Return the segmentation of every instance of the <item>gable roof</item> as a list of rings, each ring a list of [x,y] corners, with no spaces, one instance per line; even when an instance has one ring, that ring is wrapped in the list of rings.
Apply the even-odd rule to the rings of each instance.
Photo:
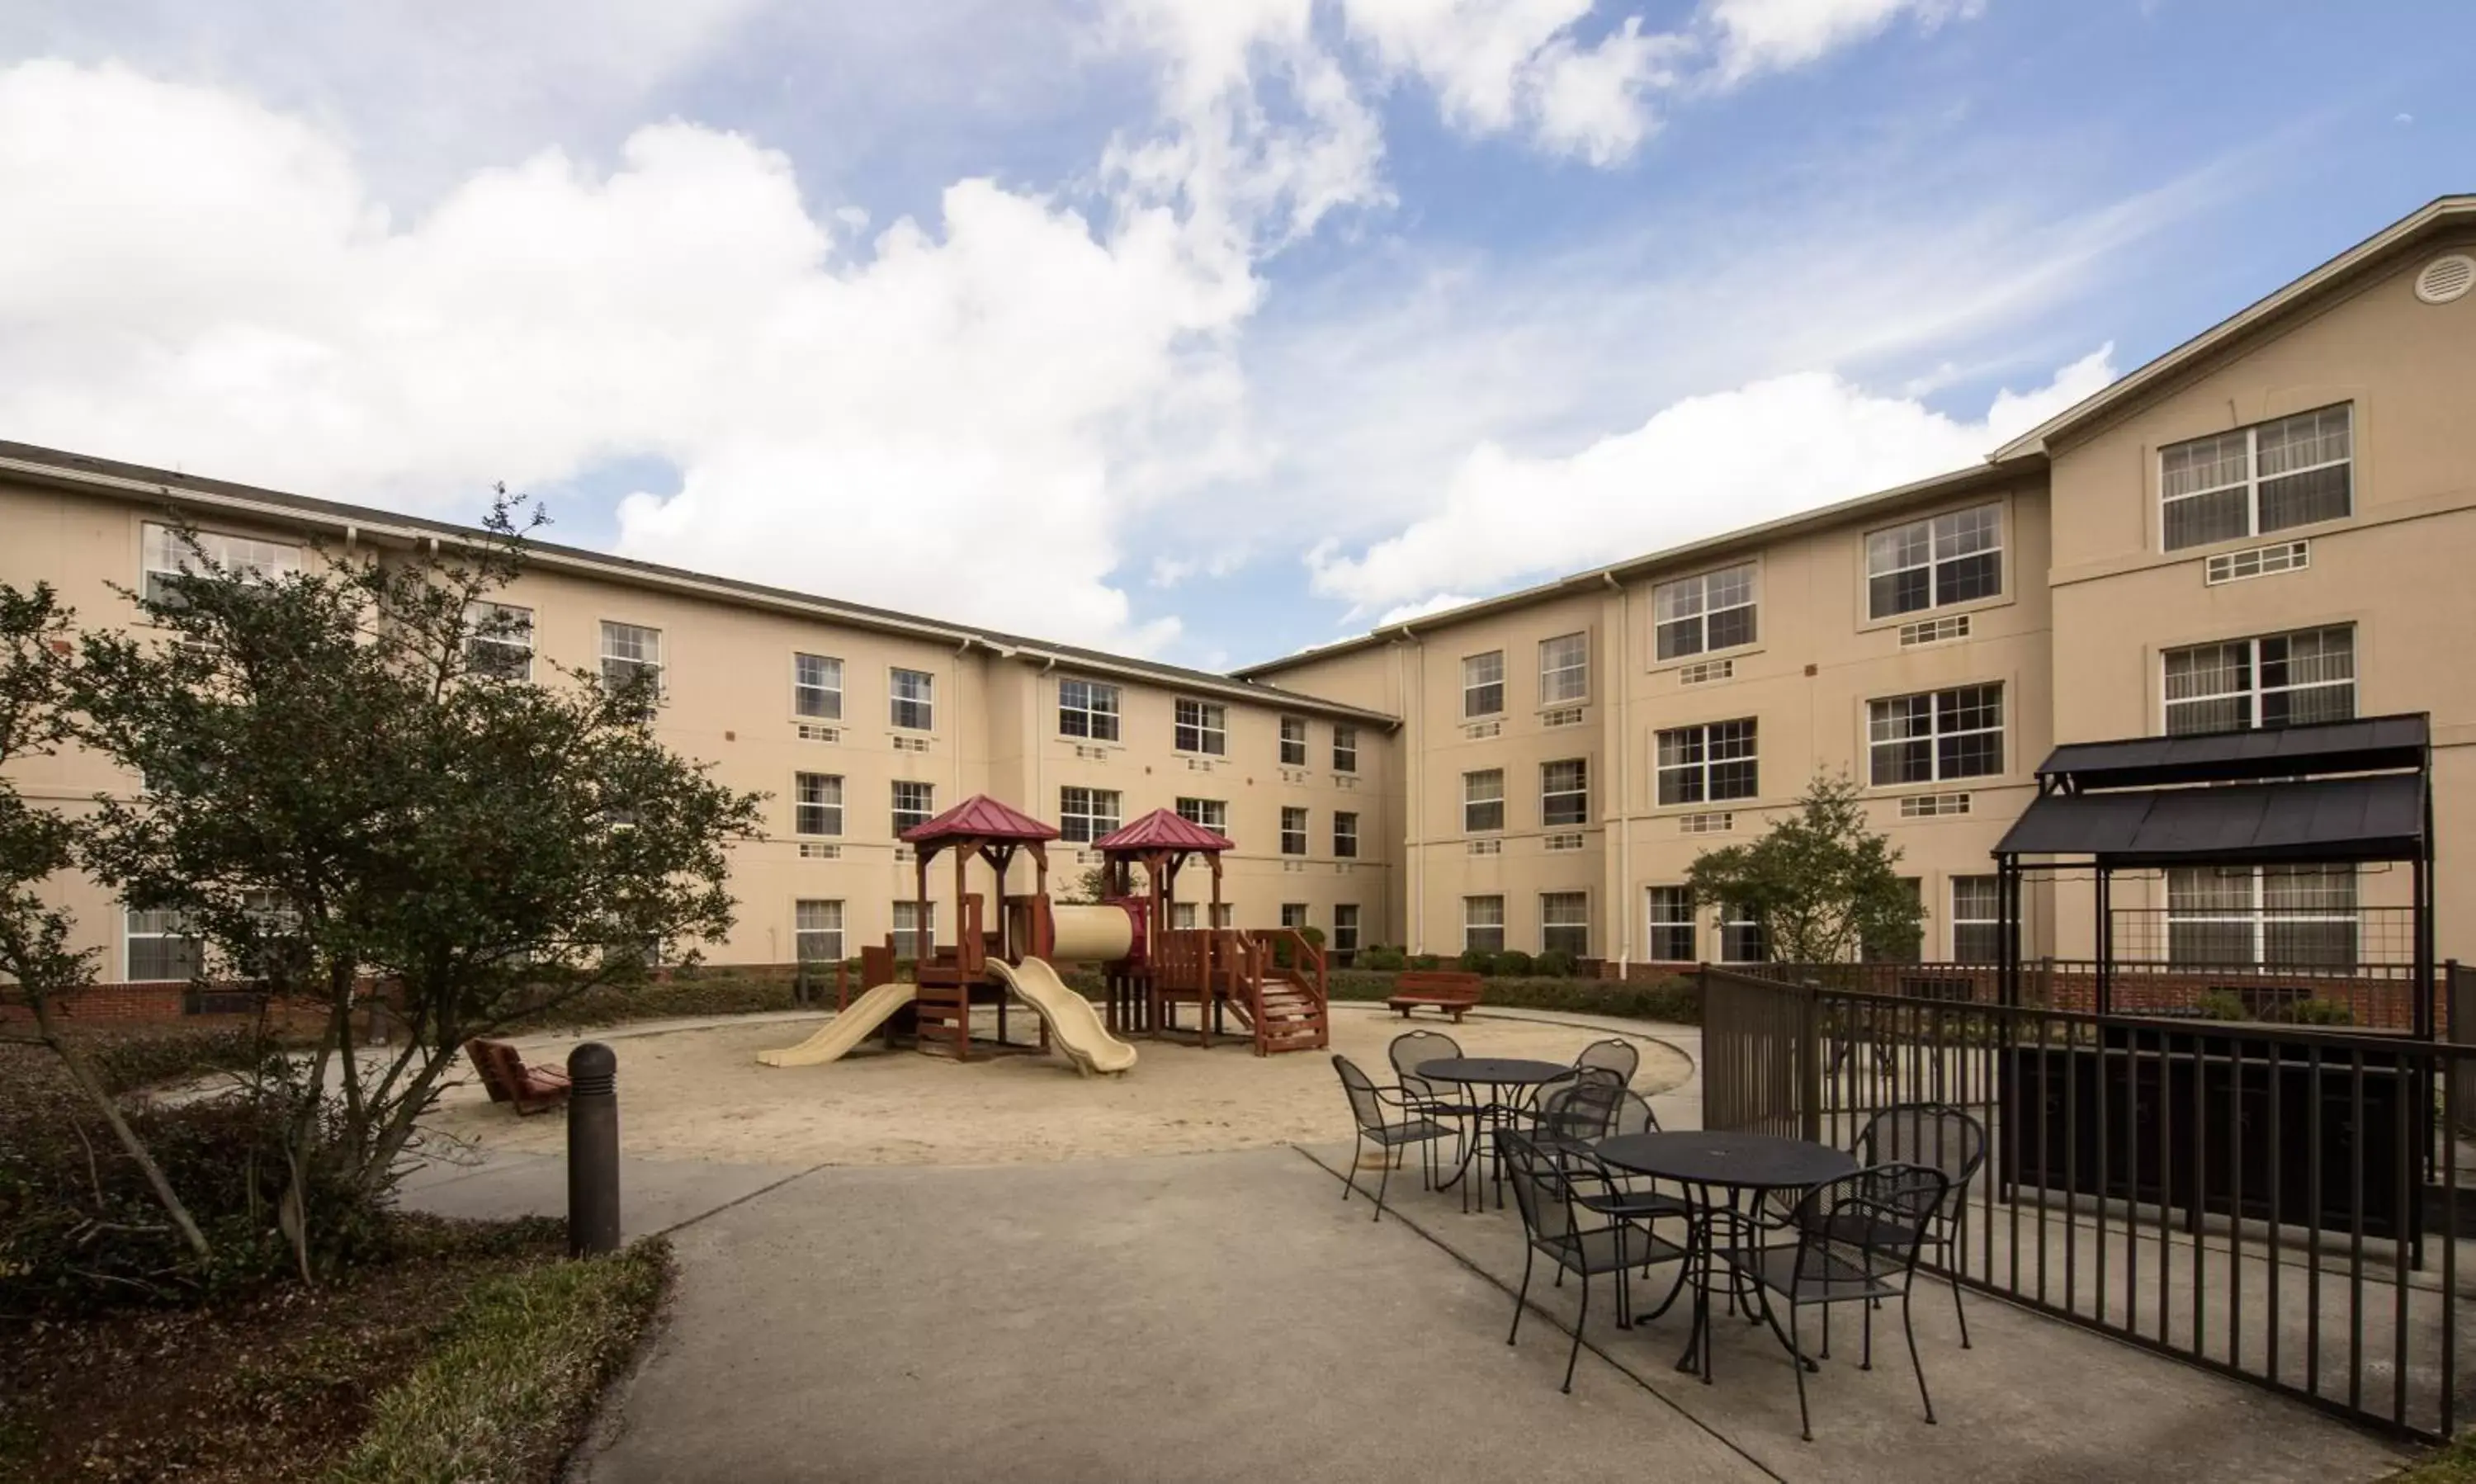
[[[1058,838],[1060,830],[984,794],[977,794],[932,818],[903,832],[901,839],[916,846],[970,838],[1025,841],[1045,841]]]
[[[2424,238],[2452,227],[2476,224],[2476,193],[2441,196],[2217,324],[2180,344],[1999,448],[1992,458],[2001,459],[2050,452],[2053,443],[2101,417],[2139,402],[2163,384],[2236,342],[2318,302],[2371,272],[2387,268]]]
[[[1189,821],[1168,808],[1158,808],[1092,842],[1091,848],[1105,853],[1156,850],[1192,851],[1218,853],[1234,848],[1233,842],[1225,835]]]

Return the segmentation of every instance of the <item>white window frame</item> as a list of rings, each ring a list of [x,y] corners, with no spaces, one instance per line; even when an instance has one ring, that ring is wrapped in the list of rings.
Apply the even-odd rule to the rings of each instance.
[[[1063,736],[1094,741],[1116,742],[1122,740],[1122,686],[1070,676],[1058,681],[1058,733]]]
[[[2158,532],[2161,551],[2182,551],[2259,536],[2353,516],[2355,484],[2352,403],[2342,402],[2263,421],[2238,429],[2162,445],[2157,452]],[[2332,468],[2346,468],[2346,508],[2336,514],[2266,528],[2262,522],[2262,486]],[[2245,528],[2242,532],[2175,542],[2169,538],[2169,512],[2172,507],[2241,489],[2244,495]],[[2262,472],[2262,434],[2311,421],[2315,427],[2305,435],[2315,441],[2328,441],[2333,433],[2320,424],[2334,413],[2338,421],[2336,438],[2345,445],[2345,453],[2266,475]],[[2239,477],[2168,494],[2178,455],[2209,453],[2216,445],[2216,460],[2222,468],[2240,457],[2242,473]]]
[[[1278,760],[1281,766],[1304,768],[1307,764],[1308,747],[1308,721],[1303,717],[1284,714],[1277,718],[1278,743]]]
[[[1123,796],[1120,790],[1094,788],[1077,785],[1063,785],[1060,789],[1060,838],[1069,843],[1087,844],[1118,829],[1123,821]]]
[[[937,903],[933,900],[924,903],[914,899],[899,899],[893,904],[889,937],[898,959],[907,959],[916,963],[924,956],[924,949],[933,951],[935,947]],[[922,925],[917,920],[924,905],[926,909],[925,945],[921,942]],[[905,938],[911,939],[909,952],[904,952]],[[904,927],[905,918],[914,919],[912,927]]]
[[[1306,806],[1283,805],[1279,814],[1279,853],[1284,855],[1302,856],[1309,853],[1310,811]]]
[[[1463,947],[1465,951],[1499,952],[1505,949],[1505,897],[1499,893],[1463,897]],[[1494,942],[1485,944],[1475,941],[1475,934],[1493,932]],[[1487,921],[1486,916],[1492,913],[1493,921]]]
[[[639,674],[650,674],[656,695],[664,689],[663,631],[657,628],[604,619],[600,623],[600,672],[605,688],[616,692]]]
[[[1173,744],[1176,752],[1213,756],[1226,756],[1227,753],[1227,721],[1226,705],[1194,698],[1178,697],[1174,700]]]
[[[205,965],[205,945],[201,938],[187,928],[185,914],[173,909],[122,908],[122,962],[124,981],[151,983],[187,982],[200,977]],[[138,976],[134,947],[140,942],[155,944],[186,944],[189,973],[173,977]],[[177,964],[181,950],[165,949]]]
[[[2354,967],[2364,957],[2364,928],[2361,876],[2352,865],[2227,868],[2204,867],[2169,868],[2166,879],[2166,947],[2167,963],[2182,967],[2254,967],[2282,970]],[[2272,924],[2346,926],[2354,948],[2350,962],[2270,961],[2268,940]],[[2173,951],[2177,925],[2203,927],[2247,926],[2251,942],[2249,959],[2230,963],[2222,957],[2180,957]],[[2276,908],[2269,904],[2268,879],[2273,873],[2345,880],[2349,903],[2343,907]],[[2244,879],[2246,903],[2237,908],[2178,908],[2174,903],[2178,888],[2176,877],[2187,874],[2211,876],[2221,880]]]
[[[1587,631],[1553,636],[1539,643],[1540,704],[1542,707],[1585,704],[1589,697],[1589,638]],[[1569,651],[1560,653],[1559,646],[1571,646]]]
[[[2337,624],[2167,649],[2160,656],[2160,715],[2162,731],[2172,736],[2210,730],[2264,730],[2271,725],[2265,720],[2266,703],[2274,696],[2294,699],[2308,692],[2344,691],[2347,701],[2343,714],[2280,722],[2279,726],[2353,718],[2358,712],[2355,628],[2352,624]],[[2334,657],[2328,642],[2334,634],[2343,639],[2343,676],[2299,681],[2291,678],[2279,684],[2265,683],[2265,645],[2283,644],[2289,652],[2277,664],[2292,667],[2294,640],[2310,638],[2324,646],[2318,658],[2326,664]],[[2242,649],[2241,664],[2246,680],[2243,688],[2178,695],[2174,666],[2180,657]],[[2244,719],[2240,727],[2178,730],[2175,724],[2178,714],[2226,701],[2240,702]]]
[[[1293,930],[1301,930],[1310,926],[1310,904],[1305,903],[1282,903],[1278,909],[1279,927]]]
[[[1549,829],[1578,828],[1590,823],[1588,758],[1548,759],[1540,764],[1540,816],[1542,828]],[[1555,770],[1572,769],[1570,779],[1557,778]]]
[[[936,814],[935,794],[936,785],[932,781],[896,779],[891,781],[890,796],[890,815],[893,836],[899,841],[905,830],[934,818]],[[905,789],[919,790],[922,804],[918,809],[906,809],[904,805]],[[904,823],[904,818],[917,814],[908,825]]]
[[[1191,902],[1176,902],[1172,904],[1172,915],[1171,928],[1175,930],[1195,930],[1201,922],[1199,904]]]
[[[1868,700],[1868,779],[1869,788],[1919,786],[1974,778],[2000,778],[2009,762],[2008,723],[2005,685],[2000,681],[1986,681]],[[1995,766],[1990,770],[1965,773],[1945,772],[1943,744],[1949,738],[1991,734],[1997,737]],[[1930,770],[1925,778],[1887,779],[1879,776],[1878,760],[1884,750],[1921,740],[1927,742]],[[1992,691],[1996,721],[1993,726],[1945,727],[1944,698],[1977,691]],[[1927,698],[1927,730],[1892,736],[1885,731],[1886,714],[1879,709]]]
[[[1589,957],[1591,918],[1590,898],[1588,891],[1541,892],[1538,899],[1541,952],[1557,952],[1560,946],[1552,934],[1558,930],[1579,931],[1578,946],[1562,949],[1572,957],[1577,959]],[[1554,915],[1570,908],[1578,911],[1578,920],[1559,922]]]
[[[839,775],[797,772],[794,780],[794,835],[809,838],[840,837],[844,832],[845,779]]]
[[[1760,641],[1758,563],[1748,560],[1655,585],[1653,592],[1653,663],[1686,660],[1699,655],[1743,650]],[[1742,610],[1747,612],[1746,634],[1721,645],[1710,642],[1713,618]]]
[[[1354,810],[1335,810],[1332,819],[1332,853],[1336,859],[1355,859],[1358,853],[1359,834],[1358,826],[1359,814]]]
[[[1505,828],[1504,769],[1497,768],[1465,772],[1462,776],[1464,784],[1464,833],[1500,833]],[[1493,806],[1495,815],[1493,823],[1480,823],[1481,816],[1473,811]],[[1493,793],[1486,791],[1492,784]]]
[[[193,530],[187,533],[197,542],[194,552],[182,538],[177,527],[148,521],[141,526],[140,593],[159,603],[170,597],[167,589],[159,588],[157,578],[194,575],[193,566],[201,556],[215,567],[266,582],[300,574],[304,569],[302,545],[226,532]]]
[[[1992,963],[2000,960],[2002,923],[1999,877],[1992,874],[1952,875],[1946,886],[1949,903],[1949,950],[1953,963]],[[1981,957],[1971,957],[1962,947],[1968,929],[1983,929],[1991,931],[1991,952]]]
[[[1196,797],[1178,797],[1175,804],[1175,811],[1189,823],[1227,835],[1227,801]]]
[[[1504,651],[1499,649],[1463,656],[1464,719],[1471,719],[1502,715],[1505,709],[1505,677]]]
[[[1653,740],[1654,800],[1659,807],[1699,807],[1715,803],[1754,799],[1760,797],[1760,736],[1759,718],[1736,718],[1655,730]],[[1718,792],[1714,773],[1726,768],[1725,777],[1735,779],[1740,763],[1750,767],[1743,792]],[[1688,750],[1692,755],[1671,762],[1671,738],[1675,748]]]
[[[2002,598],[2008,585],[2003,502],[1993,501],[1953,509],[1869,532],[1864,540],[1869,621],[1889,621],[1951,606],[1988,602]],[[1993,590],[1956,597],[1945,594],[1946,569],[1953,564],[1992,556],[1994,572]],[[1884,606],[1876,602],[1875,581],[1921,571],[1925,574],[1925,603],[1904,606]]]
[[[475,599],[464,606],[465,656],[468,669],[487,672],[498,677],[530,682],[533,678],[533,665],[536,649],[535,616],[532,607]]]
[[[1646,956],[1651,962],[1698,962],[1700,922],[1691,887],[1683,885],[1652,885],[1646,888],[1647,941],[1645,945]],[[1673,934],[1681,930],[1685,952],[1681,954],[1663,953],[1661,949],[1674,946]]]
[[[1343,953],[1355,952],[1360,946],[1361,909],[1359,903],[1337,903],[1332,907],[1333,919],[1329,945],[1333,952]]]
[[[934,673],[903,667],[890,667],[889,672],[889,724],[899,730],[934,731]]]
[[[834,721],[842,718],[844,665],[839,657],[795,651],[793,670],[794,695],[794,715],[803,719]]]
[[[1355,726],[1337,724],[1332,728],[1331,771],[1342,774],[1355,774],[1358,770],[1358,730]]]
[[[845,950],[846,914],[844,902],[839,899],[802,899],[794,902],[794,928],[795,961],[803,963],[839,963],[848,956]]]
[[[1735,909],[1723,905],[1717,915],[1721,962],[1756,963],[1770,961],[1770,949],[1767,933],[1760,923],[1753,919],[1731,915]],[[1745,946],[1746,934],[1752,934],[1760,952],[1751,956],[1740,956],[1738,950]]]

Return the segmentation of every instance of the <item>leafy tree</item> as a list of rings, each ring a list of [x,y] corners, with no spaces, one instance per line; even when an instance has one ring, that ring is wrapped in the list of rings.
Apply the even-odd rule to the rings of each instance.
[[[79,1093],[91,1102],[126,1153],[142,1173],[158,1203],[193,1254],[202,1259],[212,1255],[201,1228],[73,1038],[66,1036],[56,1013],[59,1000],[92,981],[94,951],[71,949],[73,927],[68,913],[41,899],[38,885],[73,866],[77,826],[58,811],[29,805],[10,779],[9,764],[55,752],[68,732],[63,705],[72,611],[61,606],[49,584],[37,584],[30,593],[0,583],[0,999],[13,999],[31,1011],[36,1039],[58,1056]]]
[[[1858,786],[1846,777],[1817,774],[1798,800],[1796,813],[1775,820],[1758,841],[1704,852],[1688,870],[1688,881],[1698,904],[1721,906],[1762,925],[1772,960],[1823,965],[1855,960],[1864,945],[1914,942],[1921,928],[1922,906],[1912,887],[1895,871],[1902,853],[1868,826]]]
[[[216,565],[189,540],[188,572],[130,597],[158,634],[87,633],[70,686],[82,739],[148,780],[141,798],[98,801],[86,852],[87,867],[136,907],[179,910],[222,964],[321,1012],[318,1046],[291,1089],[290,1193],[332,1182],[365,1195],[385,1191],[462,1044],[603,985],[642,981],[653,950],[728,931],[727,847],[757,834],[759,796],[730,791],[656,740],[657,677],[564,669],[528,680],[495,659],[517,621],[487,604],[521,570],[532,523],[519,530],[503,491],[479,537],[405,554],[328,553],[316,570],[272,578]],[[384,1004],[406,1030],[399,1045],[365,1046],[359,1014]],[[308,1273],[307,1215],[294,1193],[282,1214]]]
[[[1097,864],[1065,879],[1052,896],[1057,904],[1095,904],[1107,899],[1107,867]]]

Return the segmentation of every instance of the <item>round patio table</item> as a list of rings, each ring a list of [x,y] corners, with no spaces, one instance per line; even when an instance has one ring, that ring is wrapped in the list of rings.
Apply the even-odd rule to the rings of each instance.
[[[1683,1185],[1691,1207],[1685,1279],[1696,1291],[1692,1330],[1677,1368],[1710,1380],[1710,1298],[1721,1278],[1716,1230],[1724,1224],[1739,1236],[1748,1236],[1753,1218],[1738,1206],[1740,1196],[1801,1192],[1857,1172],[1858,1163],[1852,1153],[1812,1141],[1752,1132],[1682,1130],[1614,1135],[1593,1146],[1601,1161],[1613,1168]],[[1770,1314],[1760,1288],[1748,1288],[1730,1272],[1727,1291]],[[1812,1365],[1791,1346],[1793,1359]]]
[[[1520,1057],[1463,1056],[1439,1058],[1419,1065],[1414,1075],[1423,1079],[1487,1088],[1474,1135],[1491,1123],[1499,1123],[1512,1108],[1509,1090],[1538,1086],[1573,1074],[1572,1064]],[[1480,1153],[1478,1137],[1466,1141],[1460,1167],[1440,1188],[1450,1189],[1467,1177],[1473,1158]]]

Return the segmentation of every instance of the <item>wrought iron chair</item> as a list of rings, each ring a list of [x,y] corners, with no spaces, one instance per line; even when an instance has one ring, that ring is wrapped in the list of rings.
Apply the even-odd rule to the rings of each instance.
[[[1544,1254],[1557,1265],[1559,1284],[1569,1272],[1579,1279],[1581,1294],[1562,1390],[1569,1395],[1590,1307],[1593,1276],[1614,1275],[1619,1327],[1631,1328],[1629,1274],[1634,1268],[1685,1259],[1687,1249],[1658,1238],[1645,1223],[1597,1211],[1586,1199],[1613,1188],[1614,1182],[1604,1166],[1586,1151],[1554,1153],[1518,1131],[1498,1128],[1494,1135],[1513,1191],[1525,1235],[1525,1265],[1507,1345],[1515,1345],[1537,1258]],[[1673,1289],[1662,1310],[1675,1298]]]
[[[1367,1144],[1374,1143],[1384,1152],[1373,1220],[1380,1222],[1395,1151],[1414,1144],[1421,1149],[1423,1183],[1432,1189],[1435,1175],[1434,1141],[1454,1136],[1454,1130],[1429,1117],[1421,1106],[1406,1100],[1399,1090],[1380,1087],[1346,1056],[1335,1053],[1332,1060],[1350,1105],[1356,1128],[1351,1168],[1345,1178],[1344,1200],[1349,1199]]]
[[[1928,1424],[1936,1422],[1918,1349],[1909,1302],[1919,1260],[1929,1228],[1950,1187],[1944,1172],[1927,1166],[1894,1163],[1867,1168],[1806,1191],[1784,1223],[1758,1223],[1747,1244],[1724,1249],[1715,1255],[1757,1285],[1762,1313],[1790,1350],[1797,1386],[1802,1438],[1813,1441],[1805,1375],[1811,1364],[1801,1348],[1798,1315],[1806,1307],[1839,1304],[1860,1303],[1866,1316],[1861,1369],[1871,1370],[1871,1312],[1881,1301],[1896,1298]],[[1772,1295],[1788,1307],[1788,1326],[1781,1331]],[[1769,1235],[1793,1235],[1794,1242],[1766,1243]]]
[[[1419,1075],[1419,1069],[1431,1061],[1461,1057],[1466,1053],[1452,1036],[1440,1031],[1415,1028],[1396,1036],[1388,1047],[1388,1056],[1405,1100],[1424,1105],[1437,1115],[1473,1119],[1485,1109],[1470,1100],[1467,1090],[1457,1084],[1431,1081]]]
[[[1901,1162],[1927,1166],[1943,1172],[1949,1183],[1945,1200],[1935,1210],[1925,1237],[1949,1283],[1963,1348],[1971,1348],[1958,1277],[1959,1258],[1966,1249],[1968,1188],[1987,1159],[1990,1136],[1977,1118],[1955,1106],[1934,1101],[1889,1106],[1876,1113],[1858,1132],[1853,1150],[1863,1165]]]
[[[1621,1038],[1609,1038],[1593,1043],[1585,1048],[1574,1059],[1575,1068],[1599,1068],[1614,1072],[1621,1085],[1629,1085],[1640,1065],[1640,1050],[1633,1043]]]

